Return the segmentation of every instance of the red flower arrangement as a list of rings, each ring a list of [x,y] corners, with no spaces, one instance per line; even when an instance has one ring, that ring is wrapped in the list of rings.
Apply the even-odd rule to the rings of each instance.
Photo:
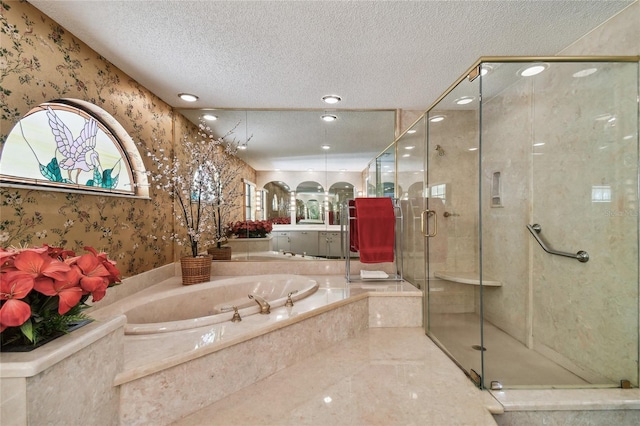
[[[289,217],[276,217],[268,220],[273,224],[291,224],[291,218]]]
[[[272,231],[272,222],[265,220],[260,221],[239,221],[229,224],[229,233],[239,238],[263,238]]]
[[[34,345],[39,341],[56,333],[65,332],[69,325],[88,318],[80,312],[88,306],[84,303],[91,294],[94,302],[104,298],[107,288],[120,283],[120,272],[105,253],[99,253],[91,247],[84,247],[89,253],[79,256],[68,250],[44,245],[38,248],[0,248],[0,331],[2,335],[2,346],[12,343],[27,343],[25,339]]]

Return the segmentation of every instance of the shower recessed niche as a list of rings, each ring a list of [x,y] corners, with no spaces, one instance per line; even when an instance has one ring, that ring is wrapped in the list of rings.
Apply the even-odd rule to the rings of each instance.
[[[490,204],[492,208],[498,208],[503,207],[502,200],[502,184],[501,180],[502,176],[500,171],[494,171],[492,175],[491,188],[491,204]]]

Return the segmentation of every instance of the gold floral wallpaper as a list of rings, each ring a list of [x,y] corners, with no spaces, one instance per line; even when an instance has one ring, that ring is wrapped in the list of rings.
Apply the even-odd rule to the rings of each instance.
[[[169,106],[27,2],[0,1],[0,151],[14,124],[35,105],[58,98],[77,98],[96,104],[112,115],[141,147],[154,145],[171,151],[174,142],[182,139],[181,132],[191,126],[180,114],[175,117],[177,124],[174,128],[174,110]],[[149,199],[17,188],[1,185],[0,190],[0,247],[50,244],[82,252],[85,245],[108,253],[118,264],[123,276],[131,276],[174,261],[187,252],[162,239],[173,230],[173,207],[168,195],[151,187]],[[245,164],[243,177],[255,182],[255,171]],[[152,164],[143,156],[147,170]]]

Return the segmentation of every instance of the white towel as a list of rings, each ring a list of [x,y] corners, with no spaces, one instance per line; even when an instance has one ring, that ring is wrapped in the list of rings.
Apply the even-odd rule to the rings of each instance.
[[[361,270],[360,275],[362,279],[381,279],[388,278],[388,274],[382,271],[373,271]]]

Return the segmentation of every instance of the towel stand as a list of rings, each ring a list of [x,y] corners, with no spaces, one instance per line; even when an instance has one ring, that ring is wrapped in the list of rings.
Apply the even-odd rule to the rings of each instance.
[[[351,276],[350,264],[351,258],[351,226],[357,219],[355,212],[355,206],[349,206],[349,199],[341,205],[340,209],[341,221],[340,219],[341,235],[344,236],[342,243],[342,249],[346,264],[346,276],[347,282],[360,281],[403,281],[403,239],[404,235],[403,228],[403,217],[402,210],[400,206],[399,199],[393,197],[392,201],[395,220],[394,247],[394,273],[385,278],[363,278],[361,277],[355,278]]]

